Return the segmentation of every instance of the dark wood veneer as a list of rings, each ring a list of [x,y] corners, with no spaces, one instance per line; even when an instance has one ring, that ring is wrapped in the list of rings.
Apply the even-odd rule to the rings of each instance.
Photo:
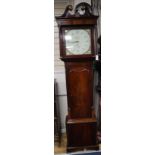
[[[87,146],[92,145],[96,145],[96,135],[94,134],[96,131],[96,122],[89,122],[85,123],[75,123],[68,125],[67,129],[68,135],[67,134],[68,138],[68,146],[71,147]]]
[[[78,63],[72,62],[67,62],[65,63],[66,69],[67,90],[68,96],[68,106],[70,110],[70,117],[72,118],[76,118],[91,117],[92,112],[93,100],[93,82],[92,84],[93,78],[93,74],[92,65],[93,65],[92,61],[87,61],[89,62],[76,62]]]
[[[96,17],[97,19],[96,15],[93,19],[89,17],[85,17],[81,18],[79,17],[75,19],[76,18],[57,18],[58,24],[62,26],[75,25],[93,25],[97,24],[96,21]],[[58,20],[61,19],[63,20]]]

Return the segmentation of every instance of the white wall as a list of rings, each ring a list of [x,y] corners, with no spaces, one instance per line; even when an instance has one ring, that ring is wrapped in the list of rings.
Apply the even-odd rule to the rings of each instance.
[[[66,93],[67,95],[66,91],[65,72],[63,71],[56,71],[56,69],[54,73],[54,77],[56,80],[58,89],[57,87],[57,94],[55,95],[58,95],[58,102],[59,106],[57,106],[61,109],[59,109],[60,113],[61,129],[62,132],[65,132],[66,131],[65,124],[65,120],[67,113],[67,97]]]
[[[59,59],[60,55],[59,44],[59,32],[57,24],[55,18],[54,20],[54,69],[57,70],[63,71],[64,69],[64,63]],[[68,0],[55,0],[54,3],[54,14],[55,16],[59,16],[62,15],[65,9],[65,8],[68,4]]]
[[[74,0],[74,6],[75,6],[80,3],[83,2],[85,2],[91,4],[91,0]]]

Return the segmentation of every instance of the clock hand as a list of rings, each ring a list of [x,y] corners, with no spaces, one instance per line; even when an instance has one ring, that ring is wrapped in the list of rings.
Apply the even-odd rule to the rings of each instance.
[[[70,43],[79,43],[79,41],[67,41]]]

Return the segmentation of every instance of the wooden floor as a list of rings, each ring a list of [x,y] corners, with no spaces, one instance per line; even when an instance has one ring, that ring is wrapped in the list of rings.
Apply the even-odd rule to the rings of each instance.
[[[67,139],[66,134],[62,134],[61,142],[59,145],[59,142],[55,142],[54,145],[54,152],[55,154],[59,154],[66,153],[66,151]]]

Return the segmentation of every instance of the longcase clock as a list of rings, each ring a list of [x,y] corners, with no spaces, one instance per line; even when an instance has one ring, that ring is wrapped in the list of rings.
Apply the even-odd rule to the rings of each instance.
[[[97,124],[96,118],[94,110],[93,93],[93,63],[95,59],[96,47],[97,42],[96,39],[96,30],[97,20],[98,16],[93,16],[90,5],[86,3],[80,3],[75,7],[75,11],[73,11],[73,7],[71,5],[67,6],[65,11],[63,15],[55,18],[57,22],[59,27],[60,51],[60,56],[61,60],[65,62],[66,80],[67,91],[68,109],[68,114],[66,117],[67,146],[67,152],[78,150],[89,149],[98,149],[98,145],[96,140]]]

